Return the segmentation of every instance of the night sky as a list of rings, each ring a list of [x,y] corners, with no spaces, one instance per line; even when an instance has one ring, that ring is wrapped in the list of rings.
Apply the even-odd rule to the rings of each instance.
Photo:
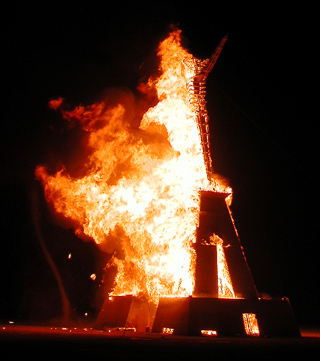
[[[35,180],[34,171],[38,164],[56,164],[60,161],[74,162],[68,144],[81,148],[80,135],[70,132],[59,115],[48,108],[48,100],[62,96],[72,108],[80,104],[88,105],[98,100],[111,87],[130,88],[134,93],[139,81],[155,70],[155,51],[159,42],[167,36],[172,23],[182,29],[185,46],[199,58],[208,58],[225,34],[229,33],[229,39],[207,82],[207,106],[210,118],[212,155],[215,171],[228,179],[234,191],[232,210],[241,241],[258,290],[273,297],[289,297],[299,324],[320,326],[319,301],[317,297],[319,284],[318,193],[317,184],[318,113],[315,108],[318,85],[316,62],[317,40],[315,34],[315,8],[302,4],[283,8],[269,3],[246,7],[203,5],[198,1],[191,7],[152,1],[150,5],[135,4],[125,5],[91,4],[74,7],[57,3],[15,8],[11,5],[3,13],[2,27],[3,89],[1,119],[1,203],[0,322],[10,320],[36,322],[58,316],[62,311],[56,283],[39,241],[39,231],[60,273],[74,312],[81,318],[86,311],[89,318],[94,316],[101,302],[103,267],[108,257],[97,250],[92,243],[79,241],[71,231],[57,225],[47,208],[39,182]],[[89,276],[97,273],[97,280],[93,282]]]

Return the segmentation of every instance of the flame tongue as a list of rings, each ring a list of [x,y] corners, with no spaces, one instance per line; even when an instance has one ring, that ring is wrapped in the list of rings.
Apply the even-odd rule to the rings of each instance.
[[[158,55],[161,61],[162,76],[155,80],[149,80],[149,86],[156,86],[159,101],[155,107],[149,109],[143,116],[138,130],[133,131],[126,120],[125,108],[121,104],[110,109],[105,101],[88,107],[79,106],[73,112],[63,112],[63,116],[68,120],[75,117],[89,134],[88,145],[92,150],[85,167],[85,176],[73,179],[64,169],[50,176],[43,166],[37,167],[36,173],[43,183],[47,201],[52,203],[56,212],[69,220],[77,235],[81,237],[90,237],[102,250],[114,254],[110,264],[116,265],[118,270],[113,295],[134,294],[143,293],[153,300],[161,296],[184,296],[192,294],[194,274],[194,254],[192,248],[198,219],[199,205],[199,188],[209,188],[195,113],[189,103],[186,85],[187,79],[192,76],[192,69],[182,60],[192,57],[180,44],[180,31],[174,31],[160,44]]]

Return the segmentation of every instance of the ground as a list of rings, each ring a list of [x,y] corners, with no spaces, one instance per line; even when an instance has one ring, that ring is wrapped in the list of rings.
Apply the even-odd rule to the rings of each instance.
[[[26,326],[20,326],[9,324],[0,326],[0,345],[2,353],[11,359],[15,356],[29,356],[34,359],[85,360],[108,360],[112,359],[121,360],[131,359],[136,360],[175,360],[179,359],[188,360],[210,359],[223,360],[231,360],[235,358],[242,360],[287,360],[304,358],[309,361],[318,359],[320,352],[320,341],[319,334],[313,333],[313,337],[291,338],[230,338],[208,337],[192,337],[164,336],[160,334],[114,331],[110,333],[86,328],[82,326],[66,328],[56,327]]]

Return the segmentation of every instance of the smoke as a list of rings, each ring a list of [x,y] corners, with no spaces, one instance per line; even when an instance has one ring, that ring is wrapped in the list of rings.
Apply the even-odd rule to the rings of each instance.
[[[62,313],[63,311],[62,320],[62,324],[67,325],[70,321],[70,304],[66,293],[64,288],[60,274],[53,259],[48,251],[44,240],[42,234],[40,224],[39,199],[35,188],[31,188],[30,192],[31,208],[32,216],[34,227],[39,244],[47,262],[55,278],[59,291],[61,299],[62,305]]]

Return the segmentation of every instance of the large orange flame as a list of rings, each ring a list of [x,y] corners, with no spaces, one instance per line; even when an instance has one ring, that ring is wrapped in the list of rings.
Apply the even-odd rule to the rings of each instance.
[[[72,177],[65,168],[50,176],[44,166],[37,166],[36,174],[43,184],[47,201],[51,203],[57,213],[69,220],[77,235],[91,238],[103,250],[113,254],[111,263],[117,267],[117,274],[112,295],[135,294],[142,293],[154,300],[161,296],[186,296],[192,294],[194,283],[194,251],[192,245],[195,241],[195,231],[197,226],[199,209],[199,189],[212,189],[207,177],[196,116],[188,100],[186,83],[193,75],[193,68],[187,65],[192,57],[181,45],[180,30],[175,30],[160,44],[158,50],[161,74],[157,79],[150,78],[147,86],[156,88],[159,101],[156,106],[148,109],[141,120],[139,129],[133,131],[125,120],[125,109],[123,103],[109,108],[107,100],[87,107],[79,106],[71,112],[62,112],[66,119],[76,118],[89,134],[88,147],[92,150],[85,164],[85,174],[79,178]],[[56,108],[61,105],[61,100],[51,105]],[[222,184],[220,190],[225,190]]]

